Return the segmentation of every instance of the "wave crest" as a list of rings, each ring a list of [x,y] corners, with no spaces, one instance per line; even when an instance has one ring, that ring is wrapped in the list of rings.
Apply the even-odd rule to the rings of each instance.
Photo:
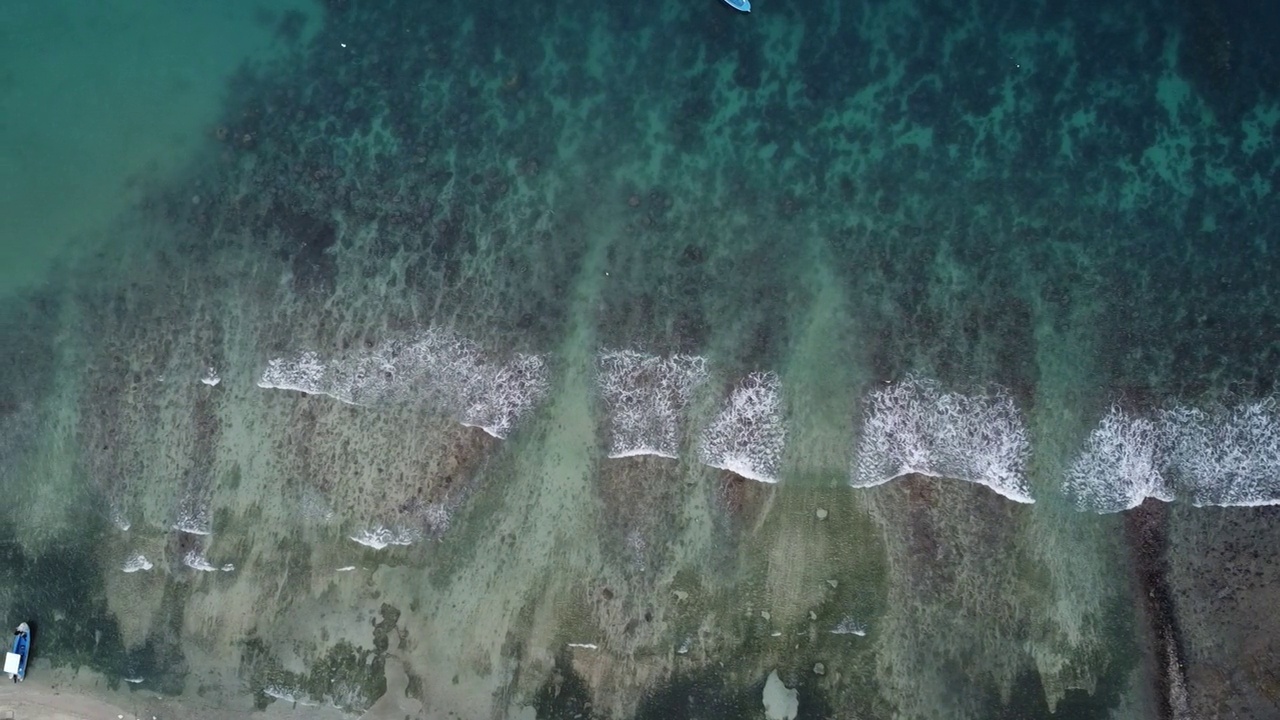
[[[313,350],[270,360],[257,385],[266,389],[281,389],[328,396],[342,402],[366,407],[401,402],[434,402],[467,425],[481,428],[495,437],[505,438],[517,420],[544,396],[550,384],[545,361],[540,356],[519,354],[507,363],[492,363],[475,342],[447,331],[430,329],[408,340],[393,340],[380,343],[362,354],[349,354],[326,360]]]
[[[597,362],[597,379],[603,400],[610,419],[610,446],[608,457],[615,458],[643,455],[654,455],[675,459],[678,454],[685,411],[696,389],[708,379],[706,358],[679,354],[665,358],[631,351],[612,351],[599,354]]]
[[[1025,467],[1029,446],[1025,425],[1011,398],[1003,391],[981,396],[969,396],[942,391],[935,382],[909,377],[870,394],[862,431],[849,484],[854,487],[872,487],[909,474],[956,479],[982,484],[1009,499],[1024,503],[1033,503],[1025,476]]]
[[[1196,409],[1180,408],[1163,412],[1160,419],[1168,445],[1168,474],[1175,486],[1186,493],[1196,506],[1256,506],[1280,503],[1280,418],[1273,399],[1236,406],[1214,415]]]
[[[724,407],[703,433],[698,459],[704,464],[733,472],[745,478],[767,483],[777,483],[786,436],[782,413],[779,376],[772,372],[752,372],[734,389]]]
[[[1173,500],[1173,495],[1163,475],[1165,443],[1158,425],[1150,420],[1130,416],[1114,406],[1088,438],[1085,448],[1068,469],[1064,487],[1066,494],[1075,501],[1078,508],[1101,513],[1118,512],[1136,507],[1149,497],[1168,502]]]

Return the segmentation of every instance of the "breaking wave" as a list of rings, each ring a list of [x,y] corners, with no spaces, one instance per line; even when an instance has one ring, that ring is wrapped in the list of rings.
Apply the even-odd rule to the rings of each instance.
[[[181,503],[176,520],[172,527],[175,530],[194,535],[206,536],[211,534],[212,530],[211,514],[205,501],[201,498],[188,494]]]
[[[379,525],[362,531],[349,537],[354,542],[376,550],[380,550],[393,545],[406,546],[422,539],[422,534],[414,529],[401,527],[395,527],[391,528]]]
[[[694,393],[708,378],[705,357],[682,355],[662,357],[629,351],[602,352],[597,359],[597,380],[610,423],[610,448],[607,457],[618,458],[642,455],[653,455],[674,459],[678,456],[685,411]]]
[[[275,684],[269,684],[264,687],[262,691],[264,695],[289,703],[304,707],[319,707],[320,704],[309,700],[306,692],[300,689],[283,687]]]
[[[1165,501],[1181,498],[1198,505],[1241,506],[1280,504],[1280,416],[1273,398],[1212,411],[1181,407],[1137,417],[1113,407],[1098,424],[1067,469],[1062,490],[1081,510],[1108,513],[1133,508],[1149,497]],[[541,355],[516,355],[504,363],[491,360],[476,343],[446,330],[433,329],[326,358],[310,351],[270,360],[257,385],[323,395],[357,406],[401,402],[433,402],[464,424],[504,439],[549,391],[549,368]],[[872,487],[911,473],[980,483],[1012,501],[1033,503],[1025,469],[1030,450],[1025,422],[1011,398],[1000,389],[982,396],[945,392],[933,381],[912,376],[869,393],[848,483],[854,488]],[[687,412],[694,395],[710,378],[706,358],[687,355],[661,356],[627,350],[603,351],[597,357],[597,380],[609,426],[608,458],[650,455],[676,459],[686,431]],[[698,461],[760,482],[777,483],[786,435],[777,373],[757,371],[743,380],[699,438]],[[187,502],[180,509],[175,529],[207,535],[211,525],[205,502]],[[375,547],[412,542],[402,531],[376,527],[351,539]]]
[[[312,350],[270,360],[257,385],[262,388],[291,390],[328,396],[345,403],[364,406],[421,401],[434,402],[455,415],[463,424],[481,428],[496,438],[506,438],[515,422],[544,396],[549,386],[546,362],[539,356],[517,355],[505,364],[491,362],[474,342],[449,332],[434,329],[422,332],[409,341],[397,339],[382,342],[362,354],[349,354],[325,360]]]
[[[1159,426],[1148,419],[1132,417],[1114,406],[1088,438],[1085,448],[1068,469],[1063,491],[1073,499],[1079,509],[1103,513],[1118,512],[1136,507],[1149,497],[1168,502],[1173,500],[1173,495],[1162,473],[1164,448]]]
[[[1181,496],[1198,506],[1252,506],[1280,504],[1280,416],[1272,399],[1209,412],[1182,406],[1158,412],[1151,418],[1134,418],[1114,408],[1091,434],[1084,449],[1071,466],[1065,485],[1066,493],[1076,499],[1079,507],[1100,512],[1116,512],[1138,506],[1147,496],[1169,502]]]
[[[501,366],[478,365],[473,380],[462,387],[458,413],[459,419],[464,425],[480,428],[492,436],[500,439],[507,437],[517,420],[528,412],[546,393],[549,386],[548,371],[544,360],[538,356],[518,354],[513,360]]]
[[[699,458],[703,464],[733,472],[745,478],[767,483],[777,483],[786,436],[786,431],[782,414],[779,377],[773,372],[754,372],[747,376],[733,391],[724,407],[702,434]]]
[[[186,553],[183,560],[184,565],[193,569],[204,572],[213,572],[218,569],[211,564],[202,552],[191,550]]]
[[[857,447],[850,485],[854,487],[872,487],[909,474],[956,479],[982,484],[1009,499],[1023,503],[1033,503],[1025,476],[1025,467],[1029,446],[1025,425],[1011,398],[1000,390],[991,395],[973,396],[944,392],[934,382],[909,377],[872,393],[868,399],[861,439]]]
[[[122,568],[123,572],[128,573],[132,573],[151,570],[154,566],[143,554],[136,554],[129,558],[123,563]]]
[[[1162,413],[1160,419],[1168,447],[1168,475],[1173,485],[1196,506],[1254,506],[1280,504],[1280,416],[1272,399],[1223,410],[1212,415],[1200,410],[1180,408]]]

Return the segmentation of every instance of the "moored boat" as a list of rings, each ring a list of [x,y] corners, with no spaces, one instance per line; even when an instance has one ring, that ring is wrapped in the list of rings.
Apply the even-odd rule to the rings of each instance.
[[[16,628],[11,650],[5,654],[4,670],[15,683],[25,679],[30,646],[30,627],[26,622],[22,622]]]

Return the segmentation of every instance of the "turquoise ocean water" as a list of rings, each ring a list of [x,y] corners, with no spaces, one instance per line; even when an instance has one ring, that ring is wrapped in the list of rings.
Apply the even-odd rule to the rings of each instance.
[[[717,0],[666,0],[650,4],[263,0],[257,4],[12,1],[0,13],[0,368],[0,609],[37,627],[35,681],[79,668],[81,685],[143,715],[423,718],[1193,718],[1280,714],[1280,628],[1274,620],[1280,534],[1280,303],[1277,299],[1280,153],[1280,14],[1255,2],[756,2],[748,15]]]

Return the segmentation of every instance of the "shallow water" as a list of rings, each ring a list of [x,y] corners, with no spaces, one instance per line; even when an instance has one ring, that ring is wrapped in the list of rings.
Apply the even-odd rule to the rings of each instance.
[[[1267,716],[1280,700],[1274,673],[1280,631],[1268,617],[1280,580],[1272,548],[1280,531],[1280,408],[1276,407],[1275,176],[1280,162],[1280,67],[1269,42],[1280,20],[1244,3],[1110,5],[756,2],[749,16],[713,0],[645,5],[274,1],[238,11],[190,1],[142,10],[132,4],[12,3],[2,11],[13,58],[0,72],[1,155],[0,348],[0,605],[37,628],[37,665],[86,668],[139,699],[198,714],[259,709],[476,718],[760,717],[771,672],[796,693],[798,717],[905,718]]]

